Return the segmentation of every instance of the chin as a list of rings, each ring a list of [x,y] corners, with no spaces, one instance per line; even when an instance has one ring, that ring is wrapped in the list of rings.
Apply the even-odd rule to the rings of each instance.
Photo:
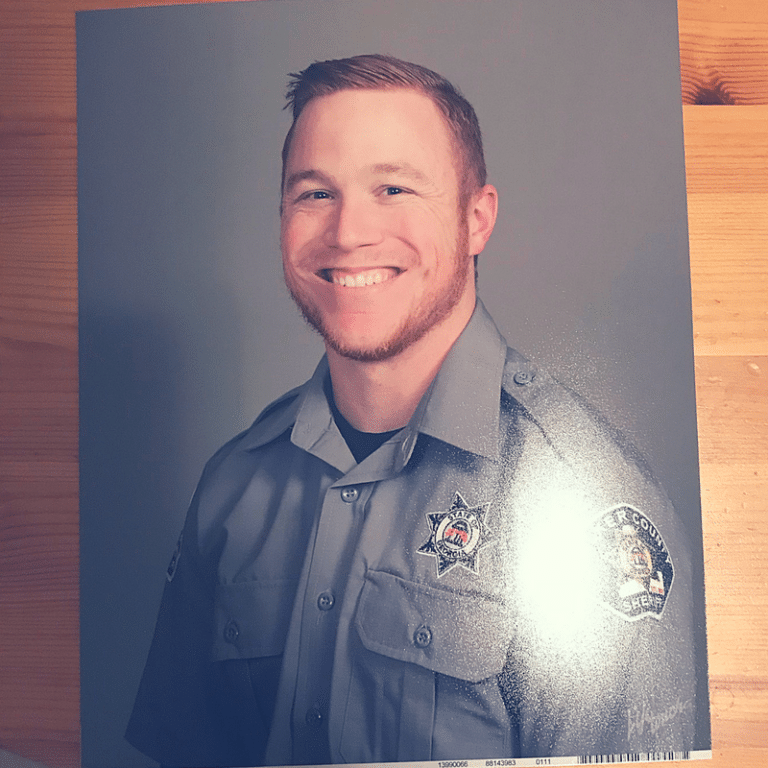
[[[322,328],[319,330],[327,347],[343,358],[361,362],[379,362],[390,359],[399,354],[413,342],[409,339],[402,339],[402,333],[380,341],[345,338]]]
[[[355,337],[351,334],[340,334],[325,326],[314,326],[321,335],[327,347],[342,357],[361,362],[380,362],[393,359],[421,340],[446,317],[431,316],[420,318],[409,317],[401,325],[379,339]]]

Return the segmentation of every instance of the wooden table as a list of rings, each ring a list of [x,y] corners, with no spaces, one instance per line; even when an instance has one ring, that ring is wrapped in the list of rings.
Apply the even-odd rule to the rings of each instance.
[[[75,10],[144,5],[130,0],[4,0],[0,14],[0,591],[0,747],[57,768],[79,765],[77,361]],[[768,4],[763,0],[680,0],[679,9],[705,548],[714,766],[768,766],[768,342]]]

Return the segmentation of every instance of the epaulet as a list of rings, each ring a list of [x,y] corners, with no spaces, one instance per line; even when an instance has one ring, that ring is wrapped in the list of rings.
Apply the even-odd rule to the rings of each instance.
[[[581,464],[586,456],[606,451],[618,453],[624,461],[634,465],[646,479],[658,485],[648,463],[639,450],[593,406],[579,394],[557,380],[513,349],[508,349],[502,383],[502,388],[524,411],[529,419],[540,429],[547,440],[563,457]]]

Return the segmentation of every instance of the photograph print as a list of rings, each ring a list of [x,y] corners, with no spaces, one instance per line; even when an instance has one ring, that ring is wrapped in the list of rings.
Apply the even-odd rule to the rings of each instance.
[[[262,0],[258,2],[81,12],[77,14],[81,413],[81,668],[83,766],[104,768],[478,762],[483,765],[698,759],[711,756],[676,3],[593,0],[442,0]]]

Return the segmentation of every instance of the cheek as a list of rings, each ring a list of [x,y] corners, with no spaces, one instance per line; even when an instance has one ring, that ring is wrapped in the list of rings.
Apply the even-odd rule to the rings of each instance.
[[[431,252],[440,253],[447,247],[453,248],[457,236],[456,223],[454,218],[429,210],[425,210],[390,218],[389,224],[391,232],[401,239],[413,243],[421,252],[426,254]]]
[[[455,221],[433,221],[423,222],[421,226],[416,226],[411,229],[410,236],[421,254],[424,268],[430,271],[439,272],[454,262],[456,256],[458,232]]]
[[[313,243],[321,241],[322,227],[317,217],[295,216],[288,219],[284,219],[281,225],[281,245],[284,259],[295,262],[306,256],[307,249],[311,250]]]

